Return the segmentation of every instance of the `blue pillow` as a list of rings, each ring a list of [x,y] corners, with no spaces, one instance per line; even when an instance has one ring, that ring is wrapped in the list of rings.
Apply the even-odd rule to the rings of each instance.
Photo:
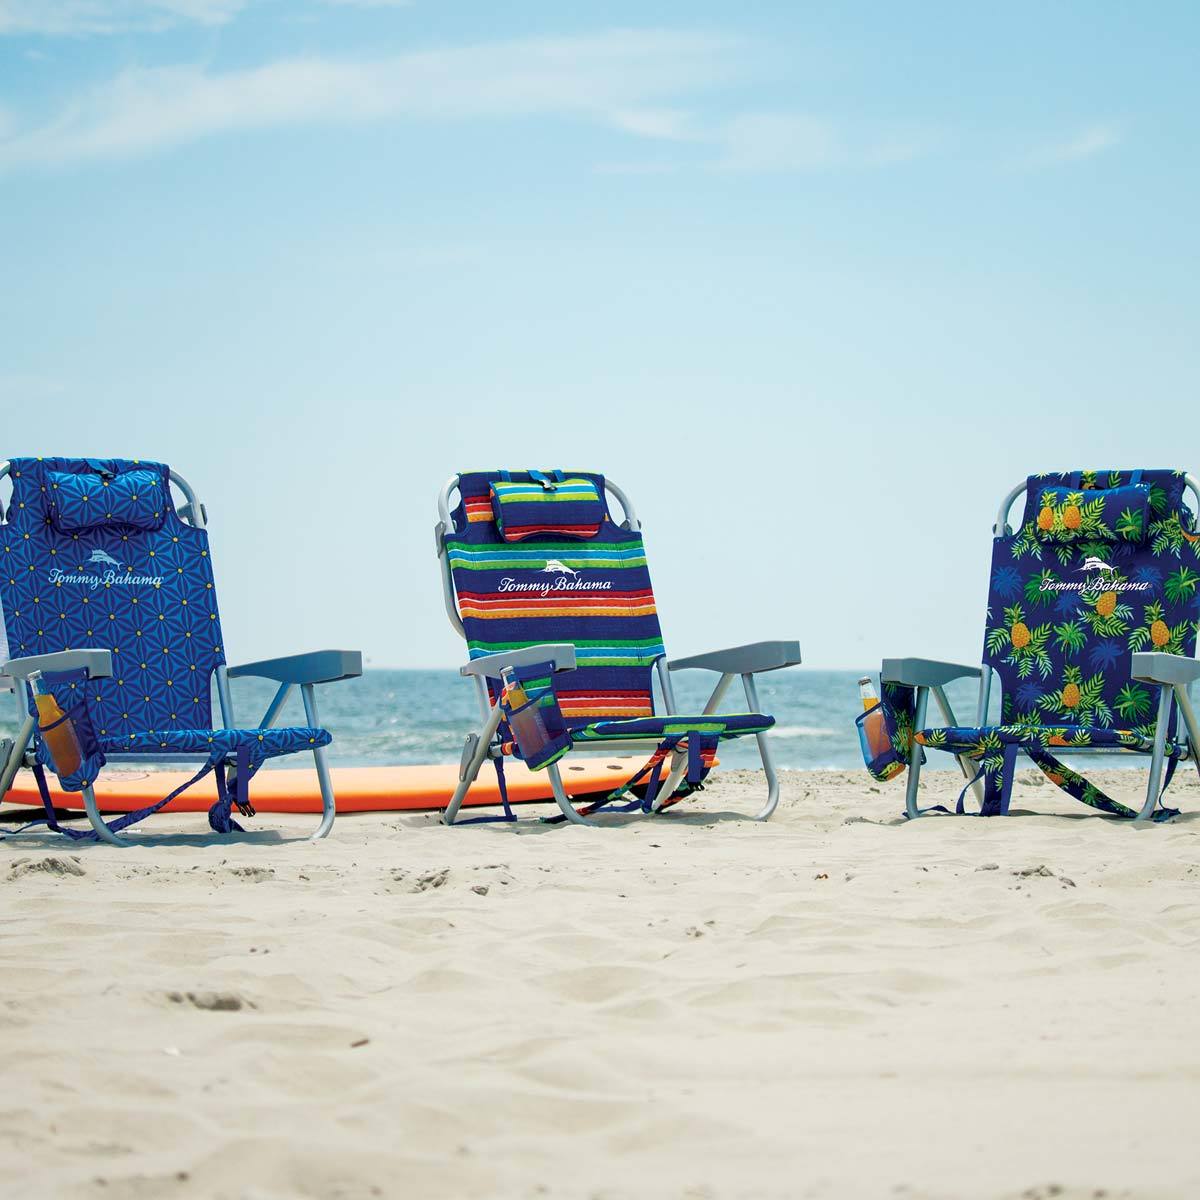
[[[1079,541],[1121,541],[1141,543],[1147,536],[1151,514],[1151,489],[1148,484],[1140,483],[1108,489],[1074,489],[1063,486],[1033,487],[1031,493],[1036,515],[1034,519],[1039,539],[1049,542],[1068,543]]]
[[[158,530],[164,522],[169,501],[166,482],[161,472],[150,468],[139,468],[118,473],[98,472],[75,473],[46,471],[48,508],[52,525],[59,533],[75,533],[99,528],[120,526],[150,531]]]

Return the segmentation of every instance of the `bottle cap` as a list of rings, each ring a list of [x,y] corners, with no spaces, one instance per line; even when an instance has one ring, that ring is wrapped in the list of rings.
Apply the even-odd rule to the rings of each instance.
[[[865,675],[858,680],[859,685],[870,684],[873,682],[870,676]]]

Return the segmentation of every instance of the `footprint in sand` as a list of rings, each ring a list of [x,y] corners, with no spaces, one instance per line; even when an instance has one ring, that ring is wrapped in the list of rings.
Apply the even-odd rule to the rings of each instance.
[[[10,868],[9,879],[16,879],[28,874],[40,873],[60,877],[72,876],[77,877],[85,876],[87,872],[76,857],[62,858],[55,856],[47,856],[42,858],[16,860]]]
[[[246,1007],[255,1008],[253,1004],[233,991],[204,991],[189,992],[170,991],[166,994],[167,1000],[174,1004],[187,1005],[203,1011],[225,1012],[239,1011]]]

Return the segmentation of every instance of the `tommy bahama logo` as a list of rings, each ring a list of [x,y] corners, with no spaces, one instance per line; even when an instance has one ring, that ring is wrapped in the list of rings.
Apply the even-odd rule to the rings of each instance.
[[[1148,591],[1152,589],[1149,582],[1132,582],[1121,578],[1117,569],[1099,556],[1089,554],[1075,571],[1088,575],[1083,581],[1062,581],[1051,578],[1048,572],[1041,580],[1040,592],[1078,592],[1082,594],[1102,592]]]
[[[548,559],[539,573],[545,575],[555,575],[553,580],[526,582],[507,577],[501,579],[498,586],[500,592],[536,593],[545,598],[553,592],[574,591],[607,591],[612,589],[613,584],[612,580],[585,580],[580,572],[557,559]]]
[[[85,587],[91,590],[97,590],[101,587],[126,586],[161,586],[163,577],[155,575],[139,575],[102,549],[96,548],[74,573],[53,567],[48,574],[48,582],[54,586],[72,585]]]

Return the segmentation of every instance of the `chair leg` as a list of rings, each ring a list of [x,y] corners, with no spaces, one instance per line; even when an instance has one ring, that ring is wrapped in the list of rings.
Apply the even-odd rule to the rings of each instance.
[[[768,788],[768,795],[765,804],[753,818],[757,821],[767,821],[773,814],[779,801],[779,782],[770,747],[768,736],[765,732],[756,735],[756,741]],[[754,712],[762,712],[753,674],[747,673],[741,676],[749,711]]]
[[[100,840],[114,846],[125,847],[132,846],[133,842],[112,832],[104,821],[98,809],[93,787],[89,785],[83,788],[83,795],[85,810],[93,829]]]
[[[919,817],[918,795],[921,767],[921,747],[914,741],[909,765],[905,800],[906,814],[910,819]],[[914,732],[925,728],[929,694],[928,688],[920,687],[917,690],[914,717]]]
[[[1159,796],[1165,753],[1165,746],[1174,692],[1170,685],[1160,685],[1160,692],[1153,749],[1146,798],[1137,820],[1146,820],[1152,817]]]
[[[312,751],[322,799],[322,819],[317,829],[308,840],[318,840],[327,836],[333,826],[336,814],[335,796],[325,754],[325,747],[319,747]]]
[[[688,761],[688,751],[676,748],[671,755],[671,763],[666,778],[661,784],[651,807],[651,813],[661,812],[663,807],[673,794],[686,773]]]
[[[23,720],[16,736],[10,746],[9,753],[0,773],[0,802],[6,796],[13,783],[17,772],[24,762],[25,754],[31,742],[35,724],[34,716],[27,715]]]
[[[547,769],[556,802],[567,821],[574,824],[588,826],[596,826],[596,822],[585,817],[576,810],[567,795],[561,777],[557,763],[552,763]]]
[[[767,800],[763,807],[753,818],[757,821],[766,821],[772,816],[777,806],[779,798],[779,783],[770,748],[767,734],[761,733],[755,736],[768,786],[768,795]]]
[[[333,825],[336,813],[335,799],[332,782],[325,754],[325,747],[318,747],[312,751],[322,798],[322,819],[317,829],[311,836],[310,840],[318,840],[327,836]],[[319,728],[319,716],[313,684],[303,684],[301,689],[306,718],[311,728]]]
[[[468,740],[460,767],[459,780],[450,800],[442,814],[442,822],[447,825],[453,825],[463,802],[471,785],[475,780],[486,758],[502,714],[500,707],[495,705],[490,711],[486,720],[478,735],[471,735],[475,739],[473,744]]]

